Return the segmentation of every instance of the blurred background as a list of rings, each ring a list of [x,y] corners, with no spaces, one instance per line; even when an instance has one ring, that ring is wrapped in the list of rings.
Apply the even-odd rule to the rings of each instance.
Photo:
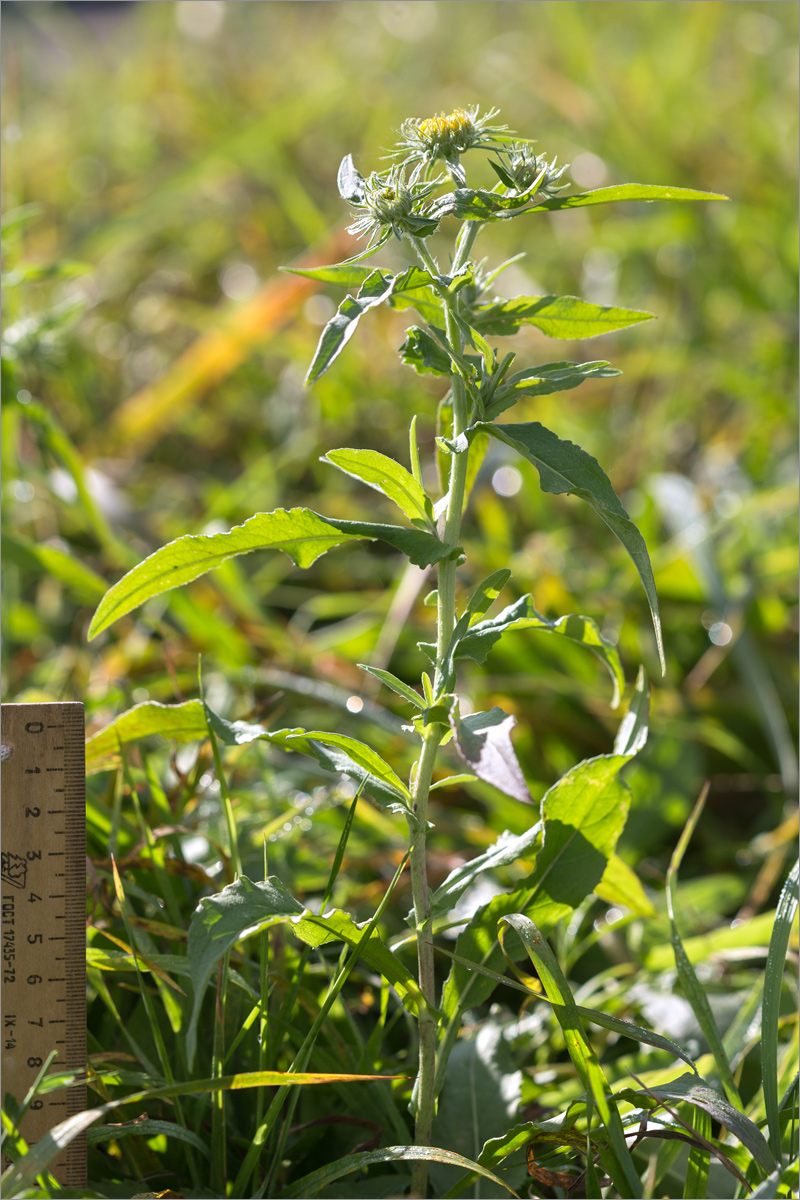
[[[527,403],[519,419],[537,419],[598,457],[649,544],[664,616],[668,676],[660,675],[644,597],[625,553],[585,505],[540,494],[535,471],[495,448],[484,463],[465,523],[466,584],[509,562],[514,572],[506,602],[529,590],[546,616],[584,612],[618,642],[629,681],[642,661],[655,681],[650,745],[628,774],[634,805],[620,850],[655,885],[702,783],[710,781],[709,805],[686,861],[686,875],[714,875],[728,915],[768,904],[796,829],[796,738],[797,6],[771,2],[488,2],[159,0],[153,3],[4,3],[3,79],[4,332],[3,336],[4,698],[84,699],[92,730],[136,702],[195,697],[200,654],[207,699],[226,716],[350,731],[407,770],[413,754],[392,695],[372,692],[355,663],[379,661],[413,683],[426,664],[415,643],[429,636],[432,614],[393,552],[369,546],[330,554],[302,573],[282,555],[252,555],[147,606],[88,646],[84,631],[102,590],[147,553],[180,533],[221,531],[257,512],[299,504],[342,517],[376,513],[377,499],[317,460],[332,446],[369,446],[406,461],[408,420],[418,411],[422,449],[431,459],[440,382],[405,369],[395,354],[409,322],[390,310],[373,313],[324,380],[304,391],[303,374],[340,294],[278,270],[302,258],[331,263],[356,251],[334,180],[341,156],[351,151],[363,173],[378,168],[403,119],[478,103],[563,163],[578,190],[636,180],[726,193],[731,203],[615,206],[526,217],[486,230],[478,247],[494,263],[527,252],[498,282],[509,293],[560,293],[652,311],[658,320],[586,343],[551,342],[535,331],[515,339],[519,363],[609,358],[623,375]],[[498,703],[518,717],[517,749],[535,797],[580,759],[610,750],[618,720],[603,671],[585,651],[525,633],[506,637],[482,672],[466,670],[461,686],[477,709]],[[263,835],[270,840],[271,865],[302,895],[320,886],[320,851],[335,843],[347,791],[260,746],[229,757],[247,872],[260,877]],[[197,839],[180,850],[217,873],[218,782],[195,746],[161,758],[166,799]],[[478,850],[502,828],[522,829],[528,816],[486,787],[439,791],[441,872],[453,865],[449,848]],[[368,810],[353,842],[349,885],[368,904],[377,851],[403,845],[406,829]],[[91,778],[90,834],[100,855],[122,822],[105,774]],[[390,266],[406,261],[399,243],[377,259]]]

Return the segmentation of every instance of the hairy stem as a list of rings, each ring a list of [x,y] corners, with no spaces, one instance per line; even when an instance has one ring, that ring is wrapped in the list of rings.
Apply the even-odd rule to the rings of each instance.
[[[439,726],[430,725],[426,729],[414,784],[412,808],[416,821],[412,836],[410,864],[417,944],[418,968],[420,989],[427,1003],[435,1006],[435,975],[430,898],[427,876],[426,842],[428,796],[442,731]],[[432,1122],[434,1114],[437,1036],[435,1019],[429,1009],[421,1008],[418,1016],[419,1034],[419,1059],[417,1085],[417,1107],[415,1129],[415,1145],[430,1146]],[[425,1196],[427,1184],[427,1162],[416,1162],[412,1174],[412,1193]]]
[[[422,751],[413,788],[413,810],[416,821],[412,837],[411,870],[417,944],[420,989],[427,1002],[435,1006],[435,975],[426,850],[428,797],[437,753],[444,731],[440,725],[432,724],[425,728]],[[437,1030],[434,1016],[427,1009],[419,1014],[419,1064],[416,1093],[417,1103],[415,1144],[429,1146],[435,1106]],[[456,559],[441,562],[438,570],[437,649],[434,689],[437,697],[446,690],[445,663],[456,620]],[[467,452],[452,456],[446,513],[444,520],[443,539],[448,546],[458,546],[465,495],[468,456]],[[455,371],[451,378],[453,405],[453,438],[457,437],[466,427],[469,415],[465,382]],[[447,337],[452,349],[461,354],[462,340],[456,314],[456,300],[442,288],[440,292],[445,304]],[[412,1174],[412,1194],[424,1197],[427,1191],[428,1163],[416,1162]],[[413,239],[419,258],[433,275],[438,275],[438,267],[421,239]],[[459,266],[467,259],[475,233],[469,230],[459,240],[457,255]]]

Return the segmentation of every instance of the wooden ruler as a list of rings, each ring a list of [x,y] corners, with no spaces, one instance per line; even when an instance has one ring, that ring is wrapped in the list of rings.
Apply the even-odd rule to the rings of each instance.
[[[51,1050],[59,1051],[54,1067],[86,1068],[85,916],[86,912],[84,706],[76,701],[0,705],[0,741],[2,745],[2,1016],[2,1090],[21,1102]],[[22,1120],[21,1133],[29,1146],[60,1122],[86,1108],[86,1088],[80,1086],[36,1098]],[[86,1151],[84,1139],[75,1139],[50,1168],[63,1187],[86,1187]]]

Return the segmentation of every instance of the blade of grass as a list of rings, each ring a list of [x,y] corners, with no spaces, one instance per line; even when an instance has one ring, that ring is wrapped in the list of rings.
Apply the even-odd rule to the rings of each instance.
[[[226,1143],[226,1093],[221,1089],[213,1093],[211,1113],[212,1126],[211,1133],[211,1187],[221,1198],[227,1195]],[[214,1028],[211,1072],[214,1079],[222,1078],[225,1057],[224,1046],[225,1007],[227,991],[227,978],[229,962],[229,952],[225,952],[219,966],[216,997],[214,1013]]]
[[[692,1145],[689,1154],[683,1194],[684,1200],[705,1200],[707,1191],[710,1157],[706,1150]],[[692,1115],[693,1128],[703,1139],[707,1140],[711,1137],[712,1129],[711,1117],[705,1111],[694,1107]]]
[[[324,913],[331,899],[349,838],[358,802],[366,782],[365,778],[358,788],[351,805],[337,846],[320,909]],[[307,945],[303,950],[298,967],[293,980],[291,989],[284,1002],[278,1019],[285,1027],[290,1024],[292,1015],[304,974],[312,952],[312,947]],[[291,1092],[286,1116],[272,1160],[264,1182],[270,1186],[283,1154],[283,1150],[299,1097]],[[275,1062],[283,1042],[282,1038],[273,1056]],[[259,1113],[257,1128],[261,1127],[263,1113]]]
[[[220,789],[220,796],[227,829],[231,863],[235,878],[242,876],[242,867],[239,853],[235,817],[233,811],[229,792],[216,737],[210,721],[207,707],[204,704],[204,710],[208,735],[212,750],[217,778]]]
[[[408,862],[410,851],[405,854],[372,918],[365,926],[358,941],[328,990],[327,996],[300,1049],[296,1055],[288,1074],[303,1071],[309,1058],[322,1025],[358,960],[361,948],[375,929]],[[272,1102],[264,1120],[256,1132],[233,1186],[233,1195],[242,1195],[256,1163],[263,1144],[278,1116],[286,1096],[288,1084],[280,1087]],[[266,1184],[255,1195],[265,1195]]]
[[[164,1077],[169,1085],[175,1084],[171,1061],[166,1049],[162,1033],[154,1007],[139,966],[138,955],[134,953],[133,958],[136,971],[139,994],[142,999]],[[129,919],[123,885],[113,854],[111,862],[115,891],[129,944],[135,946],[135,935]],[[194,1186],[201,1186],[199,1168],[192,1148],[187,1146],[185,1151]],[[176,1099],[175,1108],[178,1123],[184,1127],[188,1128],[181,1102]]]
[[[727,1099],[734,1107],[743,1112],[743,1106],[711,1007],[686,953],[676,924],[674,905],[674,887],[681,862],[702,813],[709,789],[706,783],[699,797],[674,850],[666,877],[666,900],[671,932],[671,940],[678,976],[688,1001],[712,1052]]]
[[[636,1197],[641,1191],[641,1184],[627,1145],[615,1101],[606,1093],[607,1081],[582,1025],[570,988],[548,943],[535,923],[520,913],[500,917],[500,923],[515,929],[536,969],[546,994],[554,1003],[554,1012],[563,1032],[568,1051],[587,1096],[593,1098],[609,1138],[605,1167],[622,1197]],[[500,943],[503,947],[504,929],[500,934]]]
[[[684,1061],[697,1075],[697,1069],[692,1059],[672,1040],[625,1020],[579,1005],[575,1005],[575,1010],[581,1018],[622,1035],[667,1051]],[[523,992],[529,996],[533,995],[556,1008],[556,1004],[536,987],[516,982],[501,974],[474,963],[442,947],[436,946],[437,950],[466,968],[475,971],[504,985]],[[521,972],[517,972],[519,977],[523,977]],[[532,977],[525,976],[533,982]]]
[[[778,905],[775,923],[770,941],[765,971],[762,1022],[762,1084],[767,1119],[769,1143],[776,1160],[781,1163],[781,1139],[778,1098],[778,1028],[780,1003],[785,961],[792,924],[798,908],[798,863],[795,863],[781,893]]]

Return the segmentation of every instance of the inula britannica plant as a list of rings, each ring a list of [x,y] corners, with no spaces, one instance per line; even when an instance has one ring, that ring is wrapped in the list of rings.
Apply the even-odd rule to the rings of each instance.
[[[343,954],[322,1010],[291,1064],[291,1076],[313,1069],[316,1034],[358,959],[389,984],[419,1030],[411,1105],[415,1131],[405,1144],[340,1160],[316,1188],[368,1161],[412,1162],[412,1192],[427,1195],[429,1161],[447,1162],[493,1179],[504,1153],[486,1150],[478,1163],[432,1142],[434,1115],[464,1014],[488,1001],[507,962],[528,949],[547,1001],[554,1005],[584,1093],[583,1141],[587,1189],[603,1177],[622,1196],[641,1195],[621,1119],[580,1019],[597,1021],[645,1041],[658,1036],[610,1017],[578,1010],[545,935],[592,891],[623,905],[642,891],[634,875],[614,853],[629,805],[620,770],[642,747],[647,736],[648,684],[640,668],[613,748],[575,766],[534,806],[511,739],[515,719],[499,707],[474,712],[459,687],[459,662],[484,663],[505,633],[523,630],[581,644],[609,671],[615,708],[627,686],[617,649],[601,632],[601,615],[541,614],[530,595],[515,595],[511,570],[504,567],[482,579],[461,548],[461,523],[482,459],[495,441],[535,466],[542,491],[584,500],[628,553],[647,598],[660,662],[664,663],[657,595],[645,542],[595,457],[532,418],[536,398],[619,374],[606,360],[555,360],[526,366],[494,344],[530,324],[552,339],[576,343],[650,319],[649,313],[556,295],[498,296],[494,285],[509,262],[492,265],[475,253],[478,236],[491,224],[519,219],[527,229],[561,210],[615,203],[720,200],[715,194],[652,184],[626,184],[570,194],[566,171],[497,121],[497,112],[470,108],[402,123],[395,147],[377,170],[364,174],[349,154],[339,166],[338,188],[352,215],[353,255],[346,262],[300,272],[349,291],[321,335],[306,381],[310,386],[332,367],[371,309],[383,304],[412,315],[398,354],[411,370],[441,379],[435,452],[441,485],[438,495],[420,461],[415,416],[406,447],[328,449],[324,461],[387,498],[398,510],[395,523],[345,520],[304,508],[260,512],[227,533],[182,537],[158,550],[112,587],[94,615],[91,638],[148,599],[193,580],[235,555],[281,549],[301,569],[357,540],[383,541],[417,567],[435,569],[435,628],[421,648],[430,664],[414,684],[368,662],[361,666],[406,705],[409,760],[392,765],[350,734],[225,721],[200,700],[188,702],[215,748],[262,739],[355,782],[359,801],[381,805],[408,827],[408,852],[374,917],[364,926],[329,905],[331,885],[318,914],[304,907],[275,876],[256,883],[243,876],[199,905],[191,924],[188,949],[195,997],[187,1044],[190,1069],[196,1055],[198,1022],[216,970],[223,988],[229,952],[240,939],[282,921],[307,946],[343,942]],[[436,787],[490,783],[531,811],[526,833],[502,835],[485,853],[453,871],[434,892],[428,883],[427,846],[436,836]],[[435,939],[462,894],[486,871],[517,862],[526,864],[522,878],[477,911],[459,935],[443,987],[436,989]],[[409,870],[414,904],[408,918],[416,945],[415,971],[401,948],[392,951],[380,935],[380,915],[404,869]],[[242,1195],[290,1092],[289,1075],[262,1116],[230,1195]],[[408,254],[408,265],[397,271],[366,263],[392,241]],[[492,170],[493,186],[470,185],[471,164]],[[223,789],[233,865],[238,866],[235,823]],[[428,419],[429,390],[421,390],[420,415]],[[282,1015],[289,1020],[296,996],[288,997]],[[514,408],[523,401],[525,419],[515,418]],[[504,589],[508,602],[491,612]],[[434,774],[446,762],[452,775]]]

